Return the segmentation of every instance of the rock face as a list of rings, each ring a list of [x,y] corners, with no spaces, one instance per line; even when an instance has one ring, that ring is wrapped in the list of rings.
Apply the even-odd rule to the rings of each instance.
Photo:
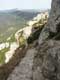
[[[60,32],[60,0],[52,0],[51,10],[50,13],[48,22],[46,26],[47,27],[43,27],[45,28],[43,29],[39,38],[39,42],[38,40],[39,44],[45,40],[45,39],[54,37],[55,36],[59,33],[57,32]]]
[[[48,20],[49,14],[47,11],[46,12],[42,12],[41,14],[38,14],[37,16],[33,18],[31,21],[27,22],[27,24],[28,26],[25,27],[26,27],[19,30],[15,33],[15,38],[18,44],[21,45],[21,43],[23,43],[26,40],[26,42],[24,44],[26,44],[26,42],[29,43],[30,41],[32,42],[37,39],[37,37],[39,37],[40,33],[43,27],[45,26],[46,23],[47,23],[47,20]],[[32,40],[32,39],[30,40],[30,38],[33,38],[34,37],[34,39]],[[34,33],[37,33],[37,34]],[[36,35],[36,36],[33,35]],[[36,37],[36,36],[38,36]],[[22,38],[22,39],[21,39]]]
[[[33,20],[28,22],[29,26],[32,26],[32,30],[31,34],[28,38],[27,40],[28,44],[31,44],[32,43],[39,38],[39,36],[42,30],[45,26],[47,23],[49,15],[48,11],[46,12],[42,12],[42,13],[37,15],[37,16],[33,18]]]
[[[11,43],[9,51],[8,50],[5,54],[5,63],[8,63],[11,58],[12,58],[15,53],[15,50],[20,46],[16,44],[18,43],[14,42],[12,43]]]
[[[25,56],[19,64],[20,65],[16,66],[14,70],[7,80],[32,80],[32,71],[33,61],[36,51],[35,49],[29,49],[26,54]]]
[[[49,19],[47,24],[42,31],[40,35],[39,39],[38,43],[39,41],[39,46],[38,51],[34,59],[33,74],[33,80],[60,80],[60,0],[52,0],[52,4],[51,8],[53,8],[51,10]]]
[[[46,42],[44,43],[46,44],[41,45],[35,57],[34,61],[33,74],[33,80],[60,80],[60,41],[57,41],[51,40]]]
[[[20,49],[22,48],[18,48],[15,52],[15,53],[11,59],[10,59],[8,63],[1,65],[0,66],[0,80],[7,80],[7,78],[9,75],[19,62],[21,62],[21,59],[23,59],[26,53],[27,49],[24,48]],[[22,53],[22,54],[21,55],[21,53]]]
[[[31,34],[32,26],[29,27],[29,26],[28,26],[19,30],[15,33],[15,38],[18,44],[18,45],[21,45],[21,43],[23,43],[24,40],[26,40],[30,35]],[[24,39],[20,40],[21,38],[24,38]],[[25,43],[24,44],[25,44]]]
[[[52,6],[51,10],[50,17],[48,24],[49,27],[51,32],[57,32],[60,28],[60,0],[54,0],[56,1],[52,0],[52,4],[51,8]],[[51,23],[51,24],[50,25],[50,23]]]

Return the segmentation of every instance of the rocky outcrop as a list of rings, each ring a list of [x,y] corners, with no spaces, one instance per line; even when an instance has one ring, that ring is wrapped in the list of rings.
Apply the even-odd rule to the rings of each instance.
[[[46,41],[44,44],[40,45],[40,46],[36,55],[35,56],[34,61],[33,74],[33,80],[60,80],[60,41],[50,40]]]
[[[12,58],[15,53],[15,51],[19,46],[16,42],[12,42],[14,43],[11,43],[9,50],[5,53],[5,63],[8,63],[11,58]]]
[[[36,17],[32,19],[31,21],[27,22],[27,24],[28,26],[25,27],[26,27],[19,30],[15,33],[15,38],[18,44],[21,46],[21,43],[24,43],[25,45],[27,45],[27,43],[30,43],[30,41],[32,41],[32,42],[37,39],[39,37],[39,35],[42,29],[45,25],[47,22],[49,16],[49,13],[48,12],[43,12],[43,13],[37,15]],[[33,40],[30,40],[32,38]],[[35,34],[36,32],[37,34]],[[36,37],[34,35],[36,35]],[[35,39],[33,39],[35,37]],[[31,36],[31,37],[30,37]],[[37,36],[38,36],[38,37]]]
[[[49,18],[47,24],[42,31],[40,35],[39,39],[38,43],[39,41],[39,44],[43,42],[45,39],[49,38],[50,39],[57,35],[58,33],[59,31],[60,33],[60,0],[54,0],[56,1],[52,0],[51,10],[50,13]],[[57,40],[59,38],[58,36]]]
[[[19,30],[15,33],[15,38],[19,46],[20,45],[22,44],[20,43],[24,43],[22,42],[27,39],[30,35],[31,34],[32,26],[28,26]],[[22,41],[21,39],[22,37]],[[24,39],[24,40],[23,41],[23,39]]]
[[[32,80],[32,69],[34,57],[36,52],[37,52],[36,49],[32,48],[34,49],[30,48],[32,49],[28,49],[27,52],[25,56],[19,64],[20,65],[16,66],[12,73],[10,74],[8,79],[6,80]]]
[[[9,48],[9,43],[7,42],[5,43],[1,43],[0,46],[0,51],[4,49],[5,48]]]
[[[48,22],[48,26],[51,32],[58,32],[60,29],[59,25],[60,23],[60,0],[54,0],[56,1],[52,0],[52,4],[51,8],[50,17]],[[51,23],[51,24],[50,25],[50,23]]]
[[[52,0],[51,12],[50,13],[49,19],[47,24],[44,28],[41,33],[38,41],[39,43],[39,45],[37,49],[38,51],[36,55],[35,56],[34,60],[33,73],[33,80],[60,80],[60,0]]]
[[[17,65],[18,63],[19,65],[19,61],[20,62],[23,57],[24,59],[24,57],[26,53],[27,49],[24,48],[20,49],[22,48],[17,48],[19,49],[15,50],[15,54],[13,56],[9,61],[8,63],[1,65],[0,66],[0,80],[7,80],[7,78],[9,75]]]
[[[27,40],[28,44],[31,44],[32,43],[39,38],[39,36],[42,30],[45,26],[48,20],[49,14],[48,12],[44,12],[40,14],[38,14],[35,18],[34,16],[33,20],[28,22],[29,25],[32,26],[32,32],[30,36],[29,36]]]

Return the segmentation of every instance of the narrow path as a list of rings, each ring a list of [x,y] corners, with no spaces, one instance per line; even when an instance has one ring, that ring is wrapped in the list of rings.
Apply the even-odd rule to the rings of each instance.
[[[25,56],[19,64],[20,65],[16,66],[12,73],[10,74],[7,80],[32,80],[32,69],[33,63],[34,55],[36,52],[36,50],[34,49],[29,49],[26,54]]]

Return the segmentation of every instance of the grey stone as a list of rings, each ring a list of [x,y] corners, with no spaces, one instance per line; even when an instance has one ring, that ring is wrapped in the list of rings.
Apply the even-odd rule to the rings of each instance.
[[[33,73],[33,80],[47,80],[45,79],[50,80],[60,80],[60,41],[51,40],[51,42],[50,40],[44,43],[49,47],[44,47],[46,48],[41,51],[41,49],[38,51],[34,59]],[[49,43],[50,41],[51,43],[52,41],[53,45]],[[44,45],[45,44],[41,45],[44,46]]]
[[[39,40],[38,39],[39,44],[44,43],[42,42],[48,38],[52,38],[57,35],[60,31],[60,0],[52,0],[51,10],[50,13],[49,18],[47,24],[42,31],[40,35]],[[60,36],[60,35],[59,34],[59,36]]]
[[[9,76],[7,80],[32,80],[32,69],[34,56],[36,52],[36,50],[34,49],[30,49],[28,50],[27,51],[27,52],[25,56],[21,61],[19,64],[19,66],[18,64]]]

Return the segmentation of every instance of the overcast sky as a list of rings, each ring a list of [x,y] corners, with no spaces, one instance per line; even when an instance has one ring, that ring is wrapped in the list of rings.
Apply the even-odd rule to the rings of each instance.
[[[51,8],[51,0],[0,0],[0,10],[15,9],[13,8],[24,9],[44,9],[42,10],[47,9]]]

